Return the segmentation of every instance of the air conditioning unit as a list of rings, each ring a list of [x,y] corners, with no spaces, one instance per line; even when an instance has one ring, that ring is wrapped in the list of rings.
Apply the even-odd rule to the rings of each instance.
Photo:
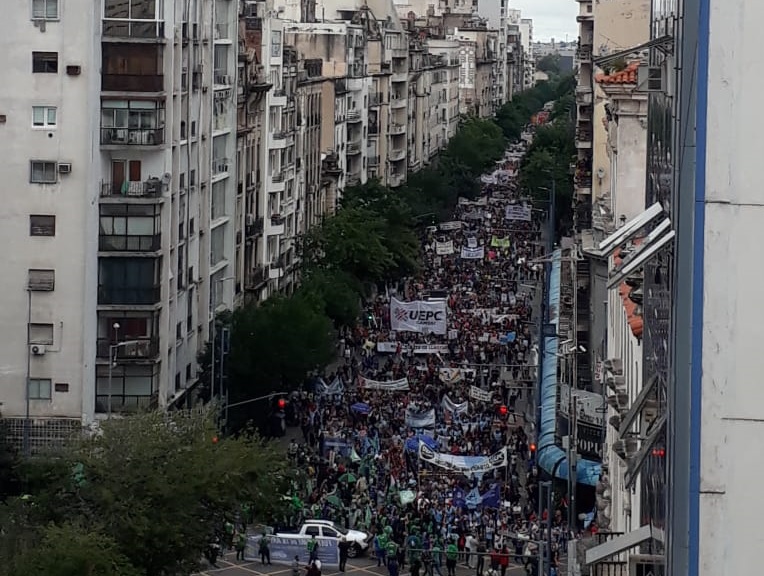
[[[611,358],[604,361],[604,369],[614,375],[623,375],[623,364],[621,358]]]
[[[606,385],[613,391],[618,391],[620,388],[625,387],[625,380],[624,376],[620,375],[615,376],[610,374],[606,376],[605,381]]]
[[[613,443],[612,448],[613,452],[614,452],[622,459],[626,459],[626,448],[624,440],[618,440]]]
[[[646,424],[651,424],[657,418],[658,414],[658,401],[654,399],[649,399],[645,401],[642,410],[642,417]]]
[[[654,66],[640,66],[638,69],[638,90],[646,92],[664,92],[666,89],[664,71],[662,67]]]
[[[36,344],[35,344],[30,346],[30,354],[36,356],[41,356],[45,354],[46,352],[46,348],[44,345]]]
[[[70,174],[72,170],[72,164],[70,163],[59,163],[58,166],[58,170],[59,174]]]

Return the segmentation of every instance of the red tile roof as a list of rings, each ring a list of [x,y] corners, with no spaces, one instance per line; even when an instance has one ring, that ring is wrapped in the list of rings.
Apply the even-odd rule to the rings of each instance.
[[[620,85],[625,84],[637,84],[638,69],[641,63],[640,61],[633,61],[625,69],[611,74],[598,74],[594,77],[596,82],[602,84],[616,84]]]

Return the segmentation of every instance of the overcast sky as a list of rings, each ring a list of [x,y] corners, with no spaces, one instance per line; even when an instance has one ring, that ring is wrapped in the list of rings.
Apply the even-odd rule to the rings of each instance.
[[[575,40],[578,35],[578,26],[576,21],[579,5],[576,0],[509,0],[508,7],[512,9],[521,9],[523,18],[533,18],[533,41],[548,41],[552,38],[564,41],[567,35],[569,41]]]

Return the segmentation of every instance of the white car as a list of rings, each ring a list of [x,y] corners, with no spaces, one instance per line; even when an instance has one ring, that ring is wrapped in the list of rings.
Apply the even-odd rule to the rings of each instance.
[[[304,522],[297,534],[277,534],[277,536],[305,536],[310,537],[315,535],[318,538],[326,538],[339,540],[343,535],[347,541],[351,543],[348,553],[349,558],[354,558],[365,552],[369,547],[370,536],[364,532],[353,530],[348,530],[328,520],[309,520]]]

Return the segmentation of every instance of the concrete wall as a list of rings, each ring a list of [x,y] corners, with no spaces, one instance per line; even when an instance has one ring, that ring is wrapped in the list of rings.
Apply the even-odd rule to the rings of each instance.
[[[599,55],[622,51],[645,42],[650,38],[650,0],[600,0],[594,3],[594,31],[593,54]]]

